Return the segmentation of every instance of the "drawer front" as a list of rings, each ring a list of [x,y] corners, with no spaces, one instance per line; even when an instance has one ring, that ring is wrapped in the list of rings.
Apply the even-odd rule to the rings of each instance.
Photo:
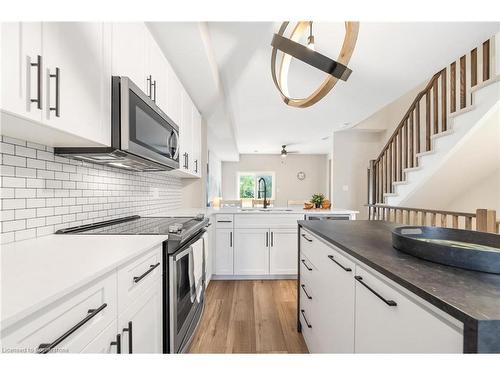
[[[216,228],[221,229],[232,229],[233,227],[234,215],[230,214],[217,214],[216,217]]]
[[[306,255],[312,263],[318,267],[323,264],[328,260],[328,255],[332,252],[332,248],[319,239],[318,237],[305,229],[301,228],[300,233],[300,251]]]
[[[2,347],[5,352],[17,349],[26,352],[36,352],[42,344],[51,344],[63,338],[50,352],[76,353],[81,351],[111,323],[117,317],[117,306],[116,295],[117,291],[116,280],[116,272],[111,274],[98,280],[82,289],[62,298],[58,301],[14,325],[2,331]],[[90,310],[95,310],[93,314]]]
[[[82,350],[81,353],[110,354],[118,354],[122,353],[122,340],[121,336],[117,335],[117,320],[115,320],[103,331]]]
[[[317,327],[313,317],[312,310],[313,308],[311,303],[306,303],[300,307],[299,315],[299,319],[301,324],[301,331],[307,346],[309,353],[317,353],[321,352],[320,348],[320,344],[318,338],[320,333],[319,331],[319,327]]]
[[[355,298],[356,302],[355,319],[355,352],[364,353],[463,353],[463,324],[450,317],[445,317],[439,314],[398,290],[373,273],[357,266]]]
[[[162,263],[162,244],[151,250],[132,261],[118,270],[118,305],[119,311],[122,311],[153,284],[161,282]]]
[[[286,229],[296,229],[298,225],[297,220],[304,220],[304,215],[298,214],[285,214],[263,213],[259,213],[255,214],[252,213],[248,214],[238,214],[234,215],[234,228],[248,228],[253,229],[257,228]]]

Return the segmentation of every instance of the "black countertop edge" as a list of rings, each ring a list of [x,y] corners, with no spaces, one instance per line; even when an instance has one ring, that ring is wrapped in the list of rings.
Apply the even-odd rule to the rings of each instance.
[[[307,221],[298,221],[299,230],[301,226],[303,227],[320,237],[327,242],[339,248],[354,258],[358,260],[367,266],[375,270],[403,287],[413,293],[455,318],[464,323],[464,334],[467,327],[473,326],[477,326],[478,320],[459,309],[449,304],[437,297],[423,290],[411,283],[387,270],[383,267],[375,263],[346,247],[340,243],[333,240],[311,226],[309,226]]]

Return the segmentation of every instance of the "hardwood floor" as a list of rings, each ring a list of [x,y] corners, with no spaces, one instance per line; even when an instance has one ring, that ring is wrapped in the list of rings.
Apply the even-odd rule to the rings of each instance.
[[[296,331],[296,280],[254,280],[220,281],[215,280],[210,282],[206,292],[206,301],[204,315],[190,348],[190,353],[308,353],[302,334]]]

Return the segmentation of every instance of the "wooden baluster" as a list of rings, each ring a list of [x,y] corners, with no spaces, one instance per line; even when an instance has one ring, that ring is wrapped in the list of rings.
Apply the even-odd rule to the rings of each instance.
[[[421,224],[422,226],[426,226],[427,224],[427,213],[423,211],[421,213]]]
[[[431,226],[436,226],[436,213],[431,213]]]
[[[415,151],[416,154],[421,152],[420,145],[420,101],[418,101],[417,100],[415,114],[416,112],[415,123],[416,128],[415,131],[416,135],[415,136],[416,140]],[[416,165],[418,165],[418,158],[416,158]]]
[[[441,223],[440,226],[444,228],[448,227],[447,226],[447,215],[445,214],[440,214]]]
[[[474,48],[471,52],[471,87],[473,87],[477,85],[477,48]]]
[[[398,181],[397,162],[397,141],[396,137],[395,137],[392,142],[392,149],[393,171],[393,181]]]
[[[408,224],[411,225],[413,224],[412,218],[413,214],[413,211],[412,210],[408,210]]]
[[[453,62],[450,66],[450,113],[454,113],[456,110],[456,62]]]
[[[489,80],[490,78],[490,41],[488,40],[483,43],[482,49],[483,51],[483,62],[482,64],[483,70],[482,74],[483,78],[483,82]]]
[[[435,134],[439,133],[438,122],[439,117],[438,104],[438,81],[439,80],[435,79],[433,85],[433,133],[431,134]]]
[[[414,165],[414,157],[415,159],[413,146],[414,144],[414,129],[413,116],[413,112],[410,113],[409,124],[409,166],[411,169]]]
[[[496,210],[477,209],[476,212],[476,231],[495,233],[496,231]]]
[[[404,164],[404,168],[408,168],[408,137],[407,120],[405,120],[403,127],[403,148]]]
[[[441,131],[446,131],[447,129],[447,95],[446,74],[446,70],[445,68],[442,72],[441,77]]]
[[[462,56],[460,59],[460,109],[462,109],[466,107],[466,56]]]
[[[466,216],[465,219],[465,229],[468,230],[472,230],[472,217],[468,216]]]
[[[452,226],[454,229],[458,229],[459,223],[459,216],[457,215],[453,215],[452,218]]]
[[[392,186],[393,178],[392,171],[393,173],[392,164],[392,146],[393,144],[391,140],[387,151],[388,163],[388,180],[389,182],[388,193],[392,193],[393,189],[393,184]]]
[[[398,138],[398,165],[399,181],[403,181],[403,174],[402,169],[403,171],[402,162],[402,133],[401,129],[400,129],[397,136]]]
[[[387,152],[384,152],[384,193],[387,193],[388,191],[389,184],[388,183],[388,163]],[[383,198],[383,203],[385,199],[386,198]]]
[[[430,121],[431,117],[430,106],[430,92],[428,91],[425,98],[426,103],[425,108],[426,120],[425,137],[426,147],[426,151],[428,151],[431,149],[430,134],[431,129],[430,128]]]

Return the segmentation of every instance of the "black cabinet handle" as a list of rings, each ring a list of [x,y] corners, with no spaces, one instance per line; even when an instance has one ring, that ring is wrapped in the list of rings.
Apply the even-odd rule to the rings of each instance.
[[[234,233],[230,232],[230,247],[233,247],[233,234]]]
[[[184,166],[183,164],[184,169],[188,169],[188,154],[186,153],[183,154],[184,158]]]
[[[374,294],[380,299],[386,303],[387,305],[392,307],[397,306],[397,303],[396,302],[392,300],[388,300],[383,297],[377,292],[369,286],[364,282],[363,283],[363,278],[360,276],[355,276],[355,279],[370,291]]]
[[[269,245],[269,232],[266,232],[266,247],[270,246]]]
[[[189,169],[189,155],[188,153],[184,154],[186,155],[186,169]]]
[[[148,89],[149,89],[148,96],[151,100],[152,98],[152,75],[150,75],[147,77]]]
[[[216,222],[221,223],[232,223],[232,221],[230,220],[219,220]]]
[[[336,261],[332,255],[328,255],[328,258],[331,260],[345,271],[347,272],[351,272],[352,270],[351,268],[343,266],[343,265]]]
[[[51,343],[43,343],[38,346],[37,353],[44,354],[48,353],[80,328],[88,322],[93,318],[100,312],[107,307],[106,302],[96,309],[88,309],[88,315],[78,323],[67,331],[57,339]]]
[[[301,234],[303,235],[301,236],[309,242],[313,242],[313,240],[309,239],[305,234]]]
[[[271,247],[274,247],[274,232],[271,231]]]
[[[117,346],[117,350],[116,354],[121,354],[121,334],[117,334],[116,336],[116,340],[110,343],[111,346]]]
[[[133,278],[134,282],[134,283],[138,283],[140,281],[151,272],[160,265],[160,262],[157,263],[153,265],[150,265],[150,268],[145,272],[141,275]]]
[[[128,332],[128,352],[129,354],[133,354],[133,332],[132,321],[129,321],[128,323],[128,327],[123,329],[123,332]]]
[[[195,173],[198,173],[198,160],[195,160]]]
[[[305,310],[302,309],[301,312],[302,315],[304,320],[305,321],[307,326],[309,327],[307,328],[312,328],[312,326],[308,321],[305,315]]]
[[[152,96],[153,96],[152,100],[156,103],[156,80],[154,80],[152,84],[153,90]]]
[[[304,259],[301,260],[301,261],[304,265],[309,271],[312,271],[313,269],[309,267],[306,263]]]
[[[301,287],[303,290],[308,299],[312,299],[312,297],[310,296],[305,288],[305,284],[301,284]]]
[[[42,92],[42,58],[39,54],[37,57],[37,62],[35,63],[31,63],[29,64],[33,67],[37,66],[37,95],[36,99],[30,99],[31,102],[36,103],[37,103],[37,107],[38,109],[42,109],[42,98],[41,100]]]
[[[55,100],[56,102],[54,107],[49,106],[49,110],[51,111],[55,111],[55,115],[56,117],[60,117],[60,69],[56,67],[56,71],[55,74],[49,74],[50,79],[51,78],[55,78],[55,85],[56,93],[55,91],[56,96]]]

